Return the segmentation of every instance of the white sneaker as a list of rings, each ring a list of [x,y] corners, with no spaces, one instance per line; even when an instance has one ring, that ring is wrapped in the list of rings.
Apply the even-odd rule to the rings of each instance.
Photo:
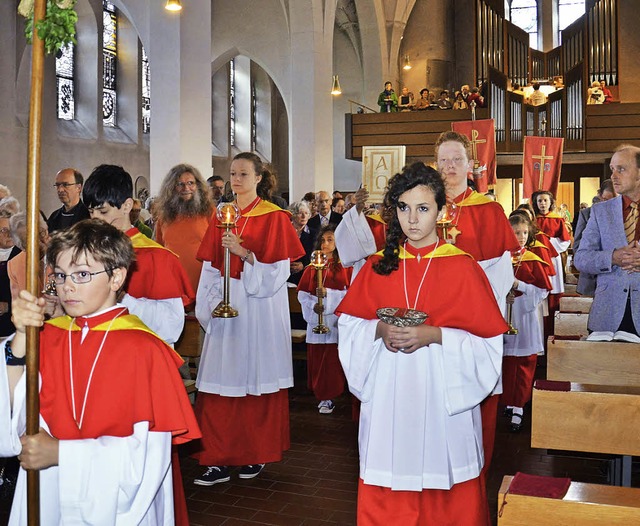
[[[320,415],[321,414],[331,414],[333,411],[335,407],[334,403],[330,400],[324,400],[320,402],[318,406]]]

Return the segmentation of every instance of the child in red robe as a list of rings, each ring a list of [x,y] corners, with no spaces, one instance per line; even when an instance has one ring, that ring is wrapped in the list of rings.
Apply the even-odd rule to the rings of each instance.
[[[544,319],[544,341],[554,333],[554,314],[559,308],[559,302],[564,292],[564,265],[562,256],[570,246],[571,238],[564,220],[561,215],[555,212],[555,199],[552,193],[548,191],[539,191],[533,193],[531,199],[536,216],[536,224],[542,234],[537,238],[551,249],[555,249],[558,255],[554,257],[552,255],[555,274],[549,278],[553,287],[548,297],[548,314]]]
[[[305,270],[298,286],[298,296],[307,326],[307,370],[308,386],[319,401],[318,409],[321,414],[331,414],[335,408],[333,400],[344,392],[345,378],[338,356],[338,342],[337,319],[334,311],[345,295],[351,279],[352,268],[346,269],[341,265],[335,243],[334,228],[329,226],[321,229],[314,248],[327,256],[328,262],[323,272],[323,285],[318,289],[316,268],[309,264]],[[318,323],[318,312],[323,312],[323,323],[330,331],[322,334],[315,334],[313,329]],[[319,311],[318,297],[323,297],[323,309]]]
[[[503,390],[501,401],[506,407],[506,414],[511,416],[511,428],[515,433],[522,428],[523,408],[530,399],[538,354],[544,350],[541,306],[552,287],[544,267],[548,265],[527,248],[534,241],[533,226],[528,218],[513,212],[509,219],[515,234],[521,246],[521,250],[516,252],[513,257],[515,276],[514,285],[506,301],[512,305],[512,325],[519,332],[514,335],[505,335],[503,366]]]
[[[91,217],[103,220],[123,231],[130,238],[135,254],[135,260],[129,269],[128,278],[121,301],[127,308],[169,345],[173,345],[179,338],[183,330],[185,321],[185,306],[193,303],[195,295],[188,276],[178,257],[174,253],[147,237],[131,224],[130,212],[133,205],[133,184],[131,176],[120,166],[104,164],[95,168],[85,183],[83,189],[83,201],[89,210]],[[179,465],[179,456],[175,447],[173,458],[176,522],[180,526],[187,526],[189,522]],[[190,378],[188,367],[184,364],[180,370],[184,378]]]
[[[480,476],[483,460],[480,404],[494,388],[501,371],[502,335],[507,328],[486,275],[470,255],[438,238],[435,224],[445,203],[444,183],[439,173],[421,163],[415,163],[390,179],[384,204],[391,213],[385,250],[368,259],[336,311],[339,315],[339,354],[351,391],[362,401],[359,431],[360,475],[357,512],[359,525],[388,524],[455,524],[461,526],[476,526],[487,523],[488,513],[484,484]],[[399,326],[379,320],[377,310],[386,307],[415,314],[419,311],[429,316],[414,326]]]
[[[40,335],[40,431],[34,435],[24,436],[25,400],[24,355],[26,326],[43,326],[44,302],[23,291],[14,303],[15,337],[3,343],[6,365],[0,365],[0,456],[18,455],[22,468],[12,506],[11,524],[27,524],[26,469],[40,470],[41,516],[53,524],[168,524],[174,521],[171,444],[184,442],[200,437],[198,426],[177,369],[182,360],[123,305],[117,303],[117,297],[126,281],[128,268],[135,254],[127,235],[101,220],[86,220],[54,235],[47,251],[47,259],[53,268],[53,277],[60,303],[67,314],[45,323]]]
[[[547,235],[552,246],[553,246],[559,255],[553,259],[556,274],[551,281],[553,286],[549,299],[550,314],[558,310],[560,297],[564,291],[564,280],[563,261],[561,256],[569,247],[571,241],[571,237],[563,217],[559,214],[555,212],[555,199],[552,193],[548,191],[538,191],[533,194],[531,198],[536,216],[536,223],[540,231]]]

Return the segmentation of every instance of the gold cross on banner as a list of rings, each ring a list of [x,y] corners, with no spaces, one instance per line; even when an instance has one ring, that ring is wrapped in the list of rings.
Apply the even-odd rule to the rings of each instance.
[[[477,161],[478,160],[477,149],[477,144],[487,143],[487,139],[478,139],[479,133],[477,130],[473,129],[471,131],[472,136],[471,140],[473,161]]]
[[[553,156],[545,156],[546,146],[545,144],[540,147],[542,148],[541,155],[532,155],[532,159],[540,159],[540,166],[539,183],[538,190],[542,190],[544,179],[544,161],[548,159],[550,160],[554,158]]]

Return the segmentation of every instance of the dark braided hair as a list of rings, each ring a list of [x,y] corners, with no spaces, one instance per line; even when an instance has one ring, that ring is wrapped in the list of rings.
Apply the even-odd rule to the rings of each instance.
[[[395,175],[389,180],[387,191],[384,198],[384,204],[388,226],[385,247],[383,251],[383,257],[373,265],[374,271],[381,275],[388,275],[399,268],[399,246],[405,237],[397,216],[398,202],[402,194],[418,186],[425,186],[433,192],[435,201],[440,211],[446,203],[446,198],[444,182],[439,172],[421,162],[417,162],[409,166],[404,167],[402,172]]]

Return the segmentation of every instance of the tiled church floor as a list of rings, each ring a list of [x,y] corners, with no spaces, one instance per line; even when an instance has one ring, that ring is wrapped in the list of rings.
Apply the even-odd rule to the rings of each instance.
[[[350,400],[345,395],[338,403],[332,415],[318,415],[314,397],[303,387],[297,386],[290,392],[292,449],[286,453],[282,462],[268,465],[260,476],[253,480],[242,481],[233,475],[231,483],[205,488],[192,485],[193,476],[200,473],[200,468],[190,459],[184,459],[183,471],[191,521],[195,525],[253,525],[262,524],[294,526],[349,525],[355,524],[356,485],[358,472],[356,426],[351,420]],[[577,481],[606,484],[606,463],[601,459],[546,455],[546,451],[530,448],[530,419],[527,415],[523,430],[519,434],[510,433],[507,419],[499,418],[494,459],[489,478],[490,505],[494,522],[496,516],[497,494],[503,476],[518,471],[541,475],[568,476]]]
[[[317,411],[315,398],[303,387],[304,381],[300,379],[290,393],[291,421],[291,450],[285,453],[283,462],[268,465],[258,478],[241,481],[233,472],[231,482],[211,487],[200,487],[192,484],[194,476],[200,473],[200,467],[189,457],[182,458],[182,468],[192,525],[210,526],[269,525],[295,526],[355,525],[356,486],[358,469],[356,427],[351,420],[350,399],[345,395],[338,401],[336,410],[330,415],[320,415]],[[546,455],[546,451],[530,448],[530,418],[526,416],[524,429],[518,434],[509,433],[507,420],[499,418],[494,459],[489,478],[489,491],[491,511],[495,522],[497,494],[503,475],[521,471],[541,475],[568,476],[577,481],[606,484],[606,463],[601,459]],[[6,524],[8,500],[0,500],[0,524]],[[638,473],[634,472],[634,487],[639,485]]]

